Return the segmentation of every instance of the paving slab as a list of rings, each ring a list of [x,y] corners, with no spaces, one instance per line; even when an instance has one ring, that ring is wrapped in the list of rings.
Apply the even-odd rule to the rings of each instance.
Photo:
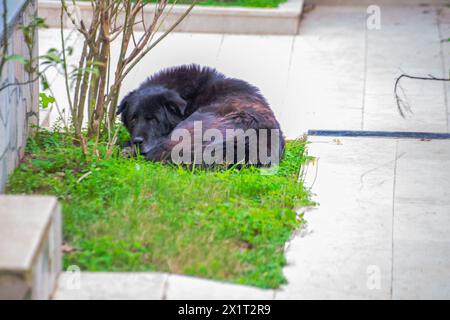
[[[411,140],[399,140],[398,153],[404,155],[398,160],[396,186],[396,200],[411,200],[416,204],[421,203],[441,205],[450,205],[450,140],[433,140],[429,141]]]
[[[444,56],[442,50],[441,37],[438,22],[439,9],[434,7],[406,6],[380,6],[381,29],[367,30],[367,56],[364,116],[364,130],[373,130],[417,131],[448,132],[448,109],[445,88],[442,82],[405,79],[401,80],[399,91],[400,95],[408,104],[414,112],[404,119],[399,117],[393,92],[396,78],[402,74],[424,77],[431,75],[438,77],[444,77],[447,73],[444,69]]]
[[[202,300],[271,300],[274,296],[274,290],[262,289],[254,287],[233,284],[216,281],[201,279],[187,276],[177,275],[169,275],[165,298],[171,300],[183,299]]]
[[[440,36],[442,49],[442,53],[444,69],[444,75],[450,77],[450,59],[447,58],[450,57],[450,41],[447,40],[450,39],[450,8],[446,7],[442,7],[439,12],[438,19]],[[441,84],[443,84],[447,106],[448,119],[449,127],[449,133],[450,131],[450,82],[445,82]]]
[[[303,19],[299,34],[295,38],[286,94],[280,119],[286,135],[292,138],[300,136],[309,129],[317,128],[326,129],[361,129],[364,80],[365,38],[365,12],[362,8],[344,7],[337,10],[333,7],[318,7],[306,15]]]
[[[163,273],[137,273],[131,272],[127,273],[115,272],[78,272],[74,270],[76,272],[66,272],[61,275],[58,282],[58,287],[53,299],[58,300],[131,300],[154,300],[163,298],[164,288],[168,275]]]
[[[449,273],[450,267],[450,241],[400,240],[396,239],[394,248],[393,291],[392,299],[444,299],[448,300],[450,297],[450,277]]]
[[[364,130],[383,131],[397,131],[426,132],[447,133],[446,100],[443,93],[442,83],[435,82],[435,85],[427,86],[427,88],[435,88],[439,87],[441,94],[432,95],[430,92],[419,95],[415,94],[411,95],[407,95],[405,100],[409,105],[411,112],[404,110],[404,118],[400,115],[394,94],[367,94],[365,98],[364,119]]]
[[[276,299],[389,299],[391,287],[392,219],[392,205],[396,141],[388,139],[370,139],[310,137],[309,154],[318,157],[317,172],[306,177],[306,185],[313,185],[312,192],[317,195],[318,207],[306,213],[307,229],[300,236],[293,239],[286,253],[288,262],[285,272],[288,282],[276,295]],[[372,286],[372,276],[376,278],[376,287]]]
[[[450,299],[450,171],[450,141],[412,141],[404,140],[399,142],[398,152],[405,155],[398,160],[397,166],[394,215],[393,252],[393,299]]]
[[[285,99],[288,80],[289,65],[292,53],[292,47],[294,39],[292,36],[257,36],[225,35],[223,40],[215,67],[228,76],[245,80],[258,87],[266,98],[277,116],[281,113],[282,105]]]

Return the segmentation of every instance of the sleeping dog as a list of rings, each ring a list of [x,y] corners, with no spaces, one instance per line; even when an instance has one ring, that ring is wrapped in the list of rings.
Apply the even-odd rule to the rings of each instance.
[[[285,142],[279,124],[266,100],[257,88],[242,80],[230,78],[212,68],[195,65],[183,65],[162,70],[149,78],[136,89],[127,94],[122,100],[117,110],[117,114],[121,114],[121,119],[131,136],[131,143],[147,160],[193,164],[230,164],[245,163],[261,166],[268,166],[278,163],[283,155]]]

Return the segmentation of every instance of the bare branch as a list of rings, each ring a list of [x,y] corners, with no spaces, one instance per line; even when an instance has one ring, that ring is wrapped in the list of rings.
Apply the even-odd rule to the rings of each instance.
[[[63,18],[64,14],[64,10],[61,6],[60,15],[60,33],[62,49],[63,63],[63,67],[65,82],[66,92],[69,104],[69,107],[72,114],[73,118],[76,118],[76,111],[73,106],[72,99],[70,93],[70,89],[68,81],[67,63],[66,52],[65,44],[64,31]]]
[[[36,81],[40,78],[41,74],[45,73],[50,67],[52,67],[53,66],[49,65],[40,72],[39,73],[37,76],[26,81],[20,82],[16,82],[8,83],[2,86],[0,86],[0,91],[12,86],[18,86],[30,84]]]
[[[407,78],[415,80],[436,81],[443,81],[447,82],[450,81],[450,79],[448,78],[438,78],[431,75],[428,75],[428,77],[423,77],[407,75],[408,74],[402,74],[396,79],[394,87],[394,92],[396,100],[397,107],[400,114],[403,118],[405,118],[405,114],[404,110],[405,110],[411,113],[412,112],[410,106],[402,99],[398,93],[398,88],[400,87],[404,94],[403,88],[399,85],[402,78]]]
[[[188,7],[188,8],[170,28],[164,32],[164,34],[159,37],[156,41],[143,51],[140,54],[131,64],[123,74],[120,80],[121,82],[126,76],[142,58],[160,42],[178,26],[191,11],[194,7],[197,2],[197,0],[193,0],[192,4]]]

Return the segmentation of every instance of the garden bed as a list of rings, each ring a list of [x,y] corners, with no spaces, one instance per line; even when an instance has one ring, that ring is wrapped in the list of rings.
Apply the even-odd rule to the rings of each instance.
[[[197,5],[208,6],[220,6],[239,7],[260,8],[276,8],[281,4],[287,2],[287,0],[200,0]],[[189,4],[193,1],[187,0],[176,1],[179,4]],[[170,4],[174,1],[169,1]]]
[[[305,140],[288,141],[286,155],[275,174],[267,174],[256,168],[233,169],[209,171],[148,162],[141,159],[126,159],[116,155],[103,159],[84,156],[80,147],[75,147],[66,135],[41,130],[28,144],[25,158],[10,178],[7,193],[49,194],[58,196],[63,205],[64,261],[65,268],[75,264],[86,271],[160,271],[193,275],[268,288],[274,288],[285,282],[281,267],[285,266],[284,244],[303,221],[295,212],[294,207],[309,204],[309,195],[297,178],[300,166],[306,161]]]

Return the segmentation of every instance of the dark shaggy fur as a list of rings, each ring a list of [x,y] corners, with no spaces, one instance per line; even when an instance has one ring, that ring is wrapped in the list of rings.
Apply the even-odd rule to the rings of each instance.
[[[214,69],[195,65],[184,65],[163,70],[150,77],[136,89],[123,98],[118,108],[117,113],[122,115],[122,120],[131,135],[131,143],[140,146],[139,150],[148,160],[157,161],[170,161],[171,150],[180,141],[171,141],[171,133],[176,129],[187,129],[192,135],[194,130],[194,121],[202,121],[203,130],[214,128],[220,130],[224,136],[226,129],[255,129],[257,133],[259,129],[276,129],[280,130],[278,147],[280,159],[284,149],[284,141],[279,124],[268,104],[257,88],[241,80],[228,78]],[[249,148],[260,148],[256,145],[251,146],[247,138],[246,142],[245,161],[248,161]],[[203,149],[212,142],[202,142]],[[233,162],[244,161],[235,157]],[[224,150],[226,145],[222,143]]]

